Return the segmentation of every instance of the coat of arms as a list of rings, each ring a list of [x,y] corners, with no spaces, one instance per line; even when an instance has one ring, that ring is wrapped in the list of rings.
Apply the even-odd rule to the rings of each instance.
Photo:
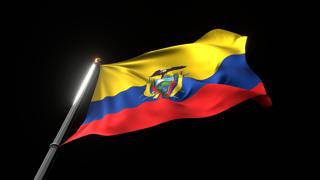
[[[175,97],[176,93],[179,92],[182,86],[182,83],[184,75],[183,75],[182,71],[177,71],[184,68],[187,66],[176,66],[166,69],[162,70],[158,70],[156,71],[148,78],[145,91],[144,90],[144,95],[148,97],[152,97],[154,99],[158,99],[159,97],[166,98]]]

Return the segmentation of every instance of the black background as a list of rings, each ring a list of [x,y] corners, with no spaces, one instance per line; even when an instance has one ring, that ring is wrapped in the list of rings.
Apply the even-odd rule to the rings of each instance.
[[[17,52],[14,56],[19,59],[16,63],[15,83],[17,94],[15,108],[18,109],[19,123],[23,127],[22,134],[17,138],[24,146],[22,153],[23,160],[18,161],[22,168],[19,174],[24,179],[32,179],[37,171],[48,150],[48,146],[53,140],[71,105],[80,83],[95,57],[100,56],[104,63],[121,61],[141,54],[145,52],[161,48],[195,41],[210,30],[217,28],[225,29],[248,37],[246,50],[248,64],[260,77],[273,101],[274,106],[266,110],[252,100],[247,101],[213,117],[198,119],[189,119],[172,121],[152,128],[112,137],[88,136],[61,147],[46,177],[48,179],[99,179],[142,178],[153,179],[157,177],[170,178],[174,175],[180,178],[195,176],[200,179],[205,176],[213,178],[220,173],[258,177],[263,177],[285,172],[284,167],[297,160],[292,158],[288,145],[294,139],[287,129],[290,124],[287,115],[282,107],[283,103],[290,104],[290,97],[283,81],[284,49],[289,46],[283,43],[288,39],[285,28],[290,23],[291,17],[282,12],[282,8],[269,4],[259,3],[255,4],[233,3],[218,4],[214,2],[173,3],[156,1],[143,3],[131,2],[111,2],[100,4],[47,4],[42,6],[31,4],[19,6],[13,24],[15,37],[20,41],[16,45]],[[67,137],[75,132],[84,119],[93,90],[93,86],[87,94],[76,115]]]

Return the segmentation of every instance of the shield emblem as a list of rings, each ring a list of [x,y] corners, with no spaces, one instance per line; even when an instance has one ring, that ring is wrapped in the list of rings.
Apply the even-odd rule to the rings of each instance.
[[[186,67],[184,66],[176,66],[178,67],[173,67],[168,69],[162,70],[158,70],[155,72],[148,78],[144,95],[148,97],[153,97],[153,99],[158,99],[159,97],[166,98],[174,97],[175,94],[181,89],[182,85],[183,75],[182,71],[178,72],[172,72]]]

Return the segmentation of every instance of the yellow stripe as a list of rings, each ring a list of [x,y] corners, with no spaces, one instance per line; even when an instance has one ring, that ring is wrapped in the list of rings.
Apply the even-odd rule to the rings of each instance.
[[[93,97],[91,101],[97,101],[109,96],[113,96],[134,86],[145,86],[148,78],[156,71],[160,69],[164,69],[176,66],[187,66],[182,71],[190,77],[199,80],[205,79],[213,75],[218,69],[223,60],[227,57],[233,54],[244,54],[245,52],[246,36],[241,36],[231,32],[219,29],[211,31],[194,43],[175,46],[149,52],[134,58],[120,62],[111,64],[101,65],[99,77]]]

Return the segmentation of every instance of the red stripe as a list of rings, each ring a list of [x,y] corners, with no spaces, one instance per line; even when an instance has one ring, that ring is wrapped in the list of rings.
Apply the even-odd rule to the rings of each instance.
[[[125,109],[117,113],[107,115],[102,119],[93,121],[89,123],[82,125],[76,133],[68,139],[65,143],[90,134],[96,134],[106,136],[115,135],[138,130],[150,127],[172,120],[182,118],[196,118],[212,116],[225,110],[239,103],[251,98],[257,98],[257,100],[265,106],[271,105],[271,101],[266,95],[264,87],[262,83],[259,83],[256,87],[250,90],[246,90],[231,86],[219,84],[209,84],[204,86],[195,94],[192,97],[181,102],[176,102],[166,99],[159,99],[155,101],[147,102],[138,106],[139,107]]]

